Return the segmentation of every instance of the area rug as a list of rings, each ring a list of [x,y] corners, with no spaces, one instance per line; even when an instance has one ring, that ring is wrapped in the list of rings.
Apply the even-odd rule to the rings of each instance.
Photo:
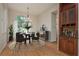
[[[32,50],[30,51],[39,49],[43,48],[41,49],[45,48],[45,41],[41,40],[39,40],[39,42],[35,40],[36,41],[34,41],[30,44],[26,44],[22,43],[21,45],[17,44],[15,43],[17,42],[11,42],[8,44],[8,48],[12,50],[24,50],[22,51],[27,50],[29,51]],[[16,48],[15,46],[16,44]]]

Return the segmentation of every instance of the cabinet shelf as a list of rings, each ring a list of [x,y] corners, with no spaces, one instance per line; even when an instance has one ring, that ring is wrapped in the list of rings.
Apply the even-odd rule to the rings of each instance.
[[[71,23],[73,24],[65,24],[61,25],[64,27],[65,25],[66,27],[69,26],[75,26],[75,23]]]

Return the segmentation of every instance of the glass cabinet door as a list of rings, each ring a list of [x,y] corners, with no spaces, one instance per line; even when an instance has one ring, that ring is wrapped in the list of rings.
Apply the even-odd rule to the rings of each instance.
[[[75,8],[70,8],[69,11],[69,16],[68,14],[69,18],[69,23],[74,23],[75,15]]]
[[[67,20],[67,14],[65,10],[62,14],[62,23],[65,24],[66,24]]]

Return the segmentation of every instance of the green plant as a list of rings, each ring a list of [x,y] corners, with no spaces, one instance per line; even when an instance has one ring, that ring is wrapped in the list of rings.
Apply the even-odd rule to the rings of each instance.
[[[12,36],[13,36],[13,25],[10,25],[9,28],[9,35]]]

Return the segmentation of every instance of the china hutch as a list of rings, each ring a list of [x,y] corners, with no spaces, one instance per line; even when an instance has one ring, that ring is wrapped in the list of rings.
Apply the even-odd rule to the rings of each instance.
[[[61,3],[59,6],[59,50],[69,55],[75,56],[78,55],[78,4],[74,3]]]

